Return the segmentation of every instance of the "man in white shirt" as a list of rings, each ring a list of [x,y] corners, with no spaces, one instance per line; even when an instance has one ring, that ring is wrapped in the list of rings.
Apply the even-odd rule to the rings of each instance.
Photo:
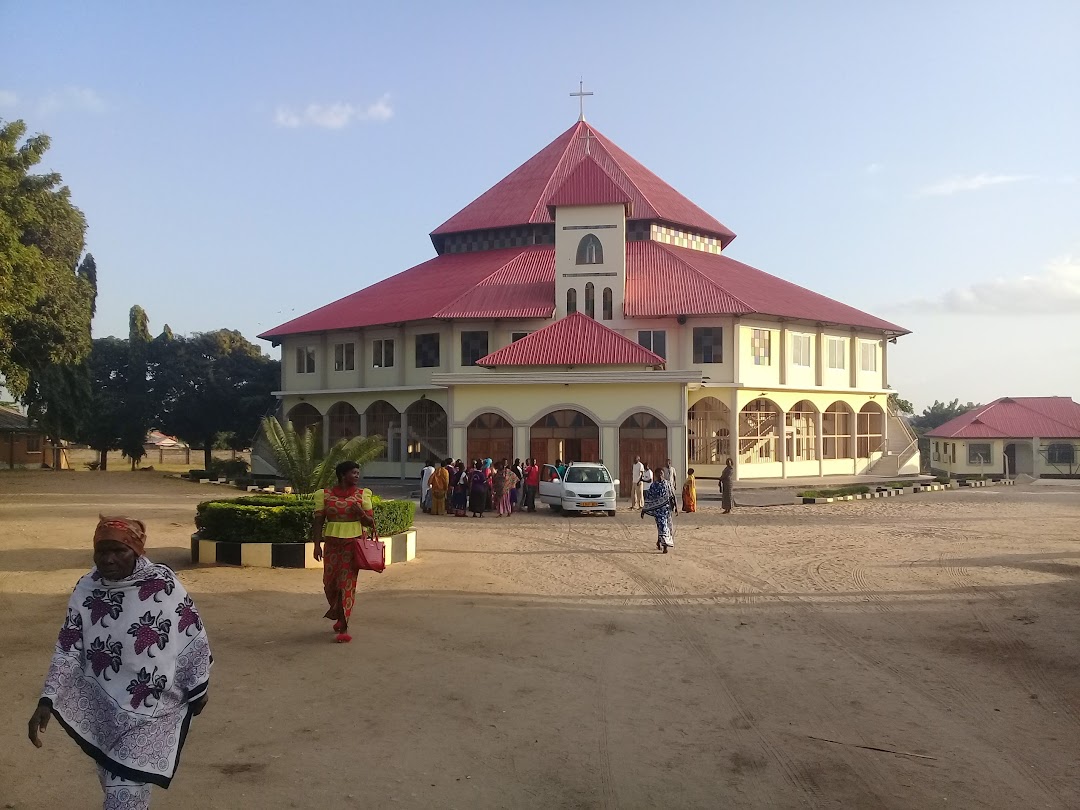
[[[677,491],[677,474],[670,458],[666,460],[665,473],[665,479],[671,486],[673,491]]]
[[[632,493],[630,510],[636,509],[639,510],[644,508],[644,500],[643,496],[644,488],[644,475],[647,471],[646,467],[641,461],[640,457],[635,457],[635,462],[632,467],[631,480]]]
[[[430,511],[431,505],[431,488],[429,483],[431,477],[434,472],[434,466],[429,458],[420,475],[421,485],[421,508],[425,513]]]

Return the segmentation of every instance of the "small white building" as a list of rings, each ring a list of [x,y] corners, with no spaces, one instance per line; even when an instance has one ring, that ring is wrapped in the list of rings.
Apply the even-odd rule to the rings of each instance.
[[[928,432],[932,470],[961,478],[983,475],[1009,475],[1026,474],[1035,477],[1080,477],[1080,406],[1069,397],[1005,397],[968,412]]]

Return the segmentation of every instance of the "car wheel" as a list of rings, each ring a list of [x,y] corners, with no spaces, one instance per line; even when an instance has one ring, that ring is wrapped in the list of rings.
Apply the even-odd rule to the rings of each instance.
[[[614,510],[609,510],[605,513],[610,517],[615,517],[616,515],[616,511]]]
[[[551,504],[550,507],[553,512],[557,513],[562,511],[562,509],[561,505],[559,505]]]

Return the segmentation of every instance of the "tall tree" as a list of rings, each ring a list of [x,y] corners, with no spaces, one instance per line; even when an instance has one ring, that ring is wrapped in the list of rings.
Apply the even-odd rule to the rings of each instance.
[[[24,121],[0,122],[0,371],[9,390],[20,399],[28,388],[32,374],[52,364],[73,365],[82,361],[90,351],[89,323],[92,307],[92,285],[74,270],[83,251],[86,223],[83,214],[71,203],[70,192],[57,173],[31,174],[51,145],[48,136],[40,134],[24,140],[27,129]]]
[[[935,400],[933,404],[918,415],[911,419],[912,426],[918,431],[923,433],[938,427],[963,414],[980,406],[970,401],[962,406],[957,398],[948,403]]]
[[[77,439],[99,452],[99,470],[107,470],[108,453],[121,447],[126,405],[129,350],[125,340],[113,337],[93,340],[93,347],[86,366],[90,384],[90,394],[83,402],[83,411],[78,422]]]
[[[134,305],[129,312],[129,334],[127,344],[128,355],[127,372],[127,386],[120,449],[130,461],[132,471],[146,454],[145,445],[147,435],[153,424],[156,410],[151,391],[151,340],[148,316],[141,306]]]
[[[272,411],[276,403],[272,393],[279,385],[279,363],[261,352],[260,348],[246,340],[239,332],[223,329],[154,343],[158,354],[155,377],[156,395],[161,404],[160,428],[204,450],[204,466],[210,467],[215,439],[220,433],[232,433],[240,446],[249,446],[259,429],[261,418]]]

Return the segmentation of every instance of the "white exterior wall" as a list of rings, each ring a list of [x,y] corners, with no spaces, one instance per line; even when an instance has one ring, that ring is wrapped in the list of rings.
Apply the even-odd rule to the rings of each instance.
[[[781,384],[781,369],[782,365],[781,350],[781,331],[778,323],[761,320],[747,320],[743,319],[734,331],[734,343],[733,350],[738,353],[739,382],[748,387],[767,387]],[[752,350],[751,337],[754,329],[768,330],[770,335],[770,356],[768,365],[755,365]]]
[[[603,289],[611,287],[613,295],[613,315],[622,316],[625,284],[626,250],[625,205],[604,205],[600,206],[559,206],[555,214],[555,305],[557,318],[565,317],[567,291],[571,288],[577,289],[577,310],[585,313],[585,285],[592,281],[596,291],[596,320],[602,322],[603,302]],[[576,260],[577,248],[582,238],[588,234],[596,235],[603,248],[603,264],[577,265]],[[596,229],[587,226],[610,226]]]
[[[793,328],[788,330],[786,352],[787,369],[786,382],[788,386],[811,388],[815,386],[816,376],[817,350],[817,334],[815,330]],[[794,353],[793,347],[796,339],[801,336],[808,338],[809,346],[809,364],[805,366],[798,366],[793,363]]]

